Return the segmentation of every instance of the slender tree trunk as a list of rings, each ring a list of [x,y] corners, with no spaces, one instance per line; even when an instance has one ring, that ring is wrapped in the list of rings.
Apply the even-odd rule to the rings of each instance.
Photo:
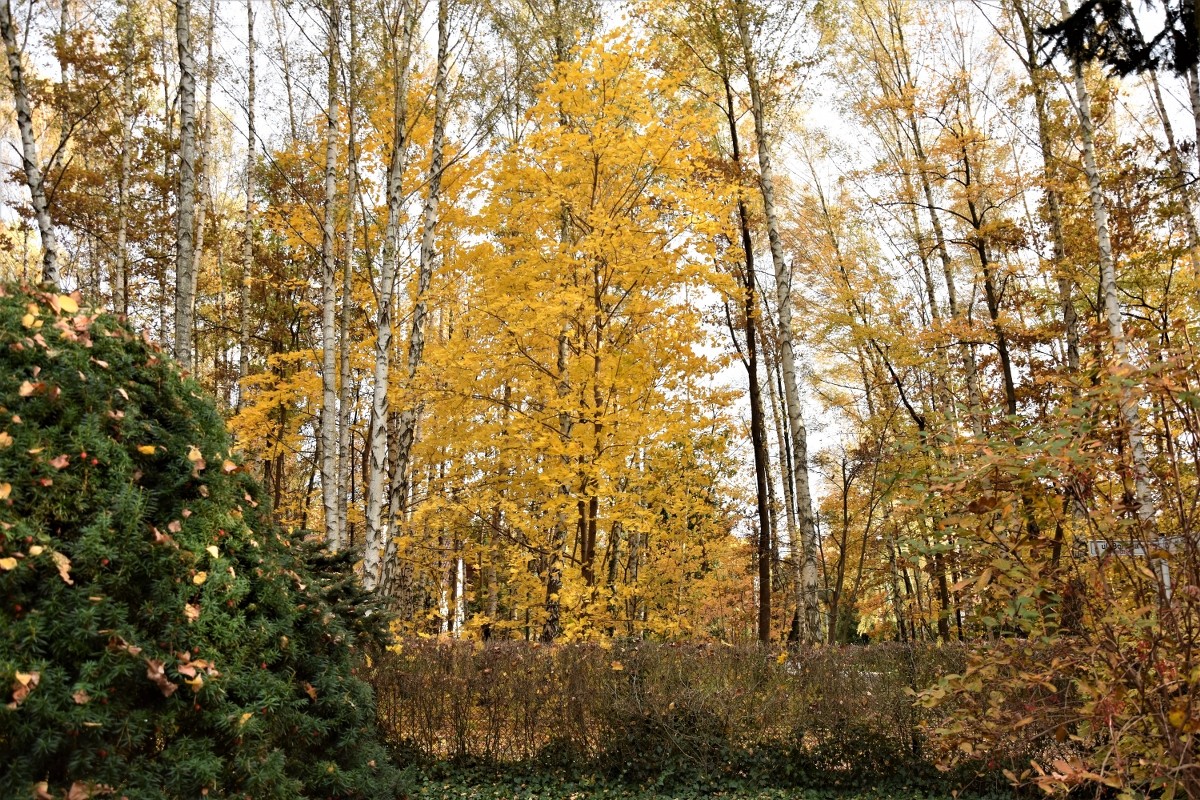
[[[353,459],[351,439],[350,392],[351,376],[351,340],[353,276],[354,272],[356,207],[358,192],[358,169],[356,111],[357,51],[357,21],[355,0],[348,0],[349,45],[346,99],[348,125],[347,148],[348,161],[347,172],[345,247],[343,270],[340,349],[338,447],[338,532],[336,544],[339,548],[347,544],[349,494],[345,488],[352,483]]]
[[[298,129],[293,82],[293,73],[290,53],[284,33],[286,28],[280,16],[278,0],[269,0],[277,37],[278,54],[282,68],[280,71],[284,86],[287,105],[290,141],[296,141],[298,137]]]
[[[249,374],[249,287],[254,266],[254,221],[253,217],[255,156],[256,144],[255,119],[255,93],[256,89],[254,19],[252,0],[246,0],[247,24],[247,152],[245,170],[245,188],[246,194],[244,211],[243,248],[238,298],[239,304],[238,343],[239,359],[237,407],[239,411],[243,403],[245,390],[242,383]]]
[[[325,536],[326,546],[335,551],[341,546],[338,522],[337,438],[336,310],[336,275],[335,230],[338,199],[336,182],[339,130],[338,67],[340,8],[336,0],[330,0],[328,7],[328,57],[324,183],[324,211],[321,253],[322,316],[321,329],[322,359],[322,401],[320,415],[320,437],[322,452],[320,467]]]
[[[953,266],[933,192],[928,160],[924,147],[915,110],[911,104],[911,97],[917,92],[913,78],[898,7],[889,6],[889,23],[895,39],[895,68],[898,84],[894,89],[898,99],[903,100],[905,109],[903,119],[897,114],[897,127],[907,127],[911,145],[917,162],[921,186],[947,288],[947,299],[951,318],[956,321],[962,319],[964,311],[958,301],[957,289]],[[963,362],[973,437],[979,439],[983,438],[983,403],[973,345],[960,341],[960,356]]]
[[[33,127],[32,111],[24,78],[21,50],[9,0],[1,0],[0,5],[0,34],[3,38],[6,52],[9,76],[22,146],[22,166],[31,195],[31,200],[41,239],[43,253],[42,262],[42,281],[56,287],[60,284],[58,261],[58,244],[44,188],[44,180]]]
[[[214,0],[209,0],[206,37],[205,100],[199,135],[197,156],[198,164],[197,175],[198,183],[197,190],[198,204],[195,211],[195,244],[187,289],[191,300],[192,332],[188,342],[193,365],[197,364],[197,336],[195,328],[195,308],[197,300],[197,286],[203,260],[207,211],[211,201],[210,178],[210,156],[212,129],[212,90],[215,67],[213,56],[213,47],[216,5]]]
[[[1060,193],[1057,179],[1048,111],[1048,96],[1044,70],[1037,65],[1042,52],[1034,37],[1034,27],[1023,0],[1012,0],[1021,25],[1025,43],[1023,58],[1028,70],[1034,98],[1034,108],[1038,127],[1039,145],[1042,155],[1046,205],[1049,221],[1055,273],[1063,322],[1067,368],[1072,376],[1079,371],[1079,341],[1078,318],[1074,303],[1072,282],[1066,273],[1066,249]]]
[[[369,439],[369,462],[367,496],[367,524],[363,568],[364,587],[373,592],[382,584],[385,553],[393,536],[385,519],[385,481],[389,465],[388,438],[389,408],[388,395],[392,337],[393,333],[392,312],[394,285],[400,256],[399,249],[400,219],[403,213],[402,183],[407,142],[407,112],[409,67],[417,13],[405,1],[401,7],[399,17],[393,24],[400,29],[399,41],[392,37],[393,94],[394,122],[391,160],[387,184],[387,213],[383,259],[378,297],[374,377]]]
[[[553,642],[561,632],[561,597],[563,566],[563,548],[565,544],[567,527],[565,511],[559,508],[551,533],[550,551],[546,582],[546,617],[540,637],[541,641],[547,643]],[[557,394],[560,401],[570,393],[568,368],[569,348],[569,334],[565,329],[559,334],[556,367],[558,371]],[[564,443],[570,440],[572,426],[571,414],[564,411],[559,414],[559,436]],[[568,237],[567,221],[564,213],[562,236],[564,244]],[[567,495],[570,489],[563,483],[559,488],[560,494]],[[569,456],[563,456],[564,466]]]
[[[1194,193],[1191,183],[1191,178],[1183,163],[1174,135],[1174,130],[1162,94],[1156,70],[1151,69],[1147,75],[1156,111],[1160,119],[1166,141],[1168,159],[1176,180],[1182,209],[1181,213],[1188,239],[1189,257],[1192,263],[1193,271],[1200,274],[1200,229],[1197,224],[1194,207]]]
[[[563,565],[563,550],[566,541],[567,525],[565,512],[561,507],[552,526],[546,575],[546,616],[540,636],[541,641],[548,643],[555,640],[561,632],[561,596]],[[556,365],[557,372],[556,393],[561,404],[570,392],[569,359],[569,329],[565,326],[559,331]],[[562,0],[554,0],[554,40],[556,64],[564,64],[567,58],[566,30],[563,21]],[[573,421],[563,402],[563,409],[558,415],[558,434],[564,446],[570,441]],[[571,240],[569,211],[564,205],[560,210],[559,244],[565,248]],[[564,479],[558,489],[561,496],[568,496],[570,490]],[[568,121],[560,105],[559,112],[559,125],[565,128]],[[569,456],[563,455],[561,459],[564,469],[569,463]]]
[[[803,423],[795,360],[794,335],[792,329],[791,270],[785,262],[775,205],[773,172],[771,163],[769,142],[765,124],[765,112],[744,0],[736,0],[735,7],[746,72],[749,83],[758,154],[760,187],[763,198],[769,244],[775,273],[780,356],[789,429],[793,451],[793,480],[797,509],[797,520],[803,548],[803,561],[801,569],[801,599],[804,612],[801,617],[800,636],[804,641],[815,641],[819,636],[820,619],[818,602],[819,580],[817,562],[817,540],[808,473],[807,433]]]
[[[443,156],[449,60],[449,41],[448,0],[438,0],[437,7],[438,38],[430,164],[428,176],[428,189],[423,210],[422,235],[419,256],[417,289],[408,344],[405,385],[411,386],[423,358],[427,312],[427,297],[437,256],[436,231],[443,167]],[[409,494],[408,478],[411,454],[421,407],[415,399],[409,399],[399,414],[396,441],[396,465],[391,476],[391,494],[389,527],[393,532],[392,542],[400,522],[407,513]],[[383,590],[390,595],[395,589],[395,558],[387,558],[383,565]],[[389,543],[389,553],[395,544]]]
[[[771,605],[771,564],[769,546],[772,534],[768,487],[769,465],[765,419],[759,375],[757,314],[760,306],[756,284],[755,260],[750,227],[749,211],[744,200],[740,196],[737,205],[740,244],[743,250],[742,303],[742,325],[746,342],[744,365],[747,371],[748,388],[751,412],[751,439],[755,470],[756,506],[759,533],[756,557],[759,586],[757,628],[758,639],[763,642],[770,641]],[[721,51],[721,75],[725,97],[724,113],[730,134],[732,163],[737,171],[741,169],[741,154],[729,65]],[[631,541],[631,547],[636,544],[636,538]]]
[[[762,350],[766,377],[763,382],[767,388],[767,398],[771,411],[770,416],[776,435],[776,444],[782,469],[781,480],[782,480],[788,541],[792,555],[797,567],[797,579],[802,578],[801,571],[803,560],[803,544],[800,540],[797,523],[794,490],[791,479],[794,472],[788,430],[783,420],[782,403],[782,375],[777,359],[773,357],[773,350],[765,341]],[[774,538],[778,540],[778,527],[773,527]]]
[[[125,11],[126,17],[122,22],[121,63],[122,69],[121,150],[119,161],[116,260],[112,276],[113,310],[120,315],[128,314],[130,267],[128,240],[128,231],[131,201],[130,192],[132,177],[132,147],[135,98],[133,85],[134,35],[133,2],[128,2]]]
[[[1095,139],[1089,94],[1081,66],[1077,61],[1073,63],[1076,109],[1080,124],[1085,170],[1093,212],[1093,219],[1098,246],[1100,266],[1100,287],[1103,304],[1103,313],[1114,352],[1114,369],[1122,379],[1134,370],[1125,335],[1115,276],[1115,264],[1110,237],[1108,215],[1095,154]],[[1147,527],[1153,522],[1154,508],[1150,486],[1151,474],[1138,407],[1138,393],[1128,385],[1120,389],[1119,410],[1125,430],[1133,476],[1135,513],[1141,523]],[[1060,8],[1064,16],[1070,12],[1064,0],[1060,0]]]
[[[1196,142],[1200,144],[1200,76],[1197,65],[1192,65],[1186,72],[1186,82],[1188,89],[1188,94],[1195,128]],[[1200,146],[1198,146],[1196,155],[1200,160]]]
[[[190,372],[193,368],[194,291],[193,287],[196,175],[195,64],[191,38],[191,0],[176,0],[176,34],[180,75],[179,81],[180,133],[178,195],[177,199],[174,356],[184,370]]]

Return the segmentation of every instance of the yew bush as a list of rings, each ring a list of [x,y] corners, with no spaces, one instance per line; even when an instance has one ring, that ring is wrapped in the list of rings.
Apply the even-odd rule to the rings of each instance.
[[[129,797],[365,798],[394,796],[395,772],[375,738],[375,706],[370,687],[355,675],[363,647],[376,643],[381,632],[344,559],[321,554],[275,525],[258,485],[232,455],[224,424],[213,404],[156,348],[115,317],[79,309],[77,297],[0,284],[0,709],[0,795],[7,797]]]

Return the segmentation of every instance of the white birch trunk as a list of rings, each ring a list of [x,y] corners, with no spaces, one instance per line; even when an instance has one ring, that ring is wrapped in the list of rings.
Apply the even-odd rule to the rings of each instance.
[[[0,35],[3,39],[6,52],[9,76],[22,146],[22,166],[31,195],[31,200],[41,239],[42,249],[42,282],[58,287],[60,283],[57,240],[44,189],[44,181],[33,126],[32,111],[24,78],[21,50],[9,0],[3,0],[0,4]]]
[[[255,118],[255,56],[254,15],[252,0],[246,0],[247,24],[247,147],[245,185],[246,194],[244,212],[243,247],[239,293],[239,319],[238,338],[239,360],[239,382],[237,407],[240,411],[244,397],[244,389],[241,383],[249,374],[249,331],[248,322],[249,300],[248,294],[254,261],[254,233],[253,210],[255,155],[256,145]]]
[[[350,338],[355,242],[356,205],[358,190],[357,136],[355,113],[355,87],[357,64],[356,8],[354,0],[348,0],[349,56],[346,99],[348,122],[348,143],[347,214],[345,232],[345,251],[343,271],[340,353],[338,448],[339,459],[337,485],[339,489],[337,547],[347,545],[350,474],[352,469],[350,384],[351,380],[350,357]]]
[[[174,356],[184,371],[193,370],[194,280],[195,169],[196,153],[195,64],[191,40],[191,0],[176,0],[176,34],[180,74],[179,85],[180,129],[178,203],[176,222],[176,252]]]
[[[1115,278],[1115,266],[1109,230],[1108,213],[1096,160],[1094,126],[1091,113],[1090,98],[1080,63],[1073,62],[1076,111],[1079,118],[1084,159],[1084,170],[1087,178],[1099,253],[1100,285],[1103,302],[1103,314],[1113,348],[1115,371],[1121,376],[1131,372],[1133,367],[1125,334]],[[1131,387],[1123,386],[1120,393],[1119,410],[1125,428],[1133,476],[1135,513],[1141,523],[1148,526],[1153,520],[1154,508],[1150,486],[1151,476],[1138,407],[1138,395]],[[1065,2],[1060,1],[1062,13],[1069,13]]]
[[[416,13],[405,3],[401,9],[403,32],[398,52],[393,51],[394,79],[394,110],[393,149],[387,184],[387,209],[383,262],[381,270],[376,325],[377,330],[369,443],[366,530],[363,566],[363,584],[368,591],[375,591],[381,584],[385,551],[391,538],[390,529],[384,520],[385,482],[389,460],[387,428],[389,413],[388,393],[392,334],[392,298],[399,257],[399,232],[402,196],[402,187],[407,131],[407,99],[409,64],[413,41]]]
[[[411,386],[423,357],[428,293],[437,252],[435,239],[442,174],[449,57],[448,0],[438,0],[437,7],[438,38],[430,164],[428,176],[428,191],[423,210],[422,233],[419,255],[418,280],[407,352],[405,386]],[[421,404],[410,398],[398,416],[394,468],[391,478],[391,494],[389,506],[389,528],[394,532],[387,546],[383,568],[383,592],[391,594],[395,589],[395,533],[407,510],[409,495],[409,465]]]
[[[213,49],[215,14],[215,0],[209,0],[206,47],[205,101],[198,147],[198,156],[200,167],[198,174],[198,195],[199,201],[196,213],[194,258],[190,276],[189,294],[192,298],[193,320],[193,332],[189,344],[195,362],[196,340],[194,316],[198,278],[202,265],[205,242],[205,232],[207,211],[211,201],[209,153],[211,149],[212,89],[215,67],[213,60]]]
[[[338,200],[336,189],[338,126],[338,51],[340,47],[338,32],[340,9],[334,0],[330,0],[328,7],[328,60],[324,186],[324,214],[322,230],[322,267],[321,271],[322,303],[321,341],[322,347],[322,401],[320,415],[320,439],[322,447],[320,465],[325,536],[326,547],[334,551],[340,548],[337,460],[338,449],[337,418],[336,329],[335,325],[336,297],[335,211]]]
[[[765,112],[744,0],[734,0],[738,27],[750,90],[760,173],[760,184],[776,286],[780,357],[789,430],[792,447],[793,482],[802,556],[799,568],[800,588],[800,636],[803,641],[814,641],[819,637],[820,615],[818,602],[819,580],[817,562],[817,541],[808,472],[807,437],[798,390],[791,313],[791,271],[784,258],[774,197],[774,182],[769,143],[765,123]]]
[[[135,100],[133,84],[134,34],[133,8],[131,2],[126,8],[126,18],[123,23],[121,52],[122,74],[121,145],[118,181],[118,208],[116,258],[112,278],[112,304],[114,312],[120,315],[128,314],[129,257],[128,234],[132,164],[132,144]]]

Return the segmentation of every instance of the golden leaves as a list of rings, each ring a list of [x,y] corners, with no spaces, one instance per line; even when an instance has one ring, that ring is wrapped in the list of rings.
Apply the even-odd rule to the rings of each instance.
[[[13,444],[13,437],[6,431],[0,431],[0,449],[5,449]]]
[[[207,581],[208,575],[206,571],[199,571],[193,576],[192,581],[196,586],[203,585]]]
[[[141,445],[136,448],[140,454],[150,456],[155,454],[158,448],[154,445]]]
[[[6,500],[10,497],[12,489],[11,484],[6,482],[0,482],[0,501]]]
[[[207,465],[200,450],[195,445],[190,445],[187,457],[193,468],[192,473],[194,477],[198,476],[200,471],[204,470]]]
[[[57,306],[55,310],[60,313],[75,314],[79,312],[79,307],[78,292],[71,295],[57,295],[52,302],[52,307]]]
[[[57,551],[49,551],[60,578],[68,585],[75,585],[70,575],[71,561],[67,556]],[[10,571],[20,566],[18,558],[10,557],[0,558],[0,570]],[[45,552],[45,547],[41,545],[33,545],[29,548],[28,555],[35,558]]]

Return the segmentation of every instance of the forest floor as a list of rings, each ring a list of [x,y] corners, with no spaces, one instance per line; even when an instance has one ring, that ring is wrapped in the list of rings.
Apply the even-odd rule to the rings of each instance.
[[[747,786],[715,787],[671,787],[639,786],[616,782],[583,780],[571,781],[547,777],[544,781],[528,775],[524,780],[481,781],[457,776],[436,779],[432,777],[418,777],[407,784],[402,800],[699,800],[703,798],[718,798],[722,800],[951,800],[951,792],[932,793],[911,789],[836,790],[757,788]],[[969,796],[960,793],[956,796],[961,800]],[[976,800],[983,800],[984,795],[972,796]]]

